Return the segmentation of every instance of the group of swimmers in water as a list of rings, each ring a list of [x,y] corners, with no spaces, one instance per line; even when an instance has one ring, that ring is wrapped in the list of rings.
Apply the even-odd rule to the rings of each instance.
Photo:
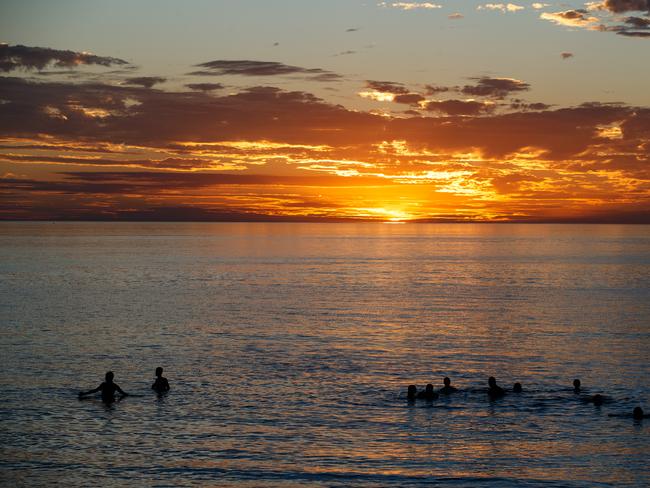
[[[81,399],[89,395],[100,392],[102,401],[108,404],[113,403],[116,399],[116,392],[120,395],[119,399],[130,395],[123,391],[114,381],[114,374],[112,371],[108,371],[105,375],[105,380],[97,388],[87,391],[79,392],[78,397]],[[151,387],[156,393],[161,394],[168,392],[170,388],[168,381],[165,377],[162,376],[163,371],[163,367],[157,367],[155,371],[155,380]]]
[[[129,395],[120,388],[114,381],[114,374],[111,370],[105,374],[105,380],[95,389],[79,392],[78,397],[81,399],[89,395],[100,392],[102,401],[108,404],[113,403],[116,399],[116,392],[120,394],[120,399]],[[458,391],[457,387],[451,386],[451,381],[449,377],[444,377],[443,386],[436,393],[432,384],[427,384],[424,390],[418,392],[416,385],[409,385],[407,391],[407,398],[410,403],[418,399],[431,400],[438,399],[440,395],[450,395]],[[150,388],[160,395],[170,391],[169,381],[162,376],[163,368],[158,366],[155,371],[155,381]],[[498,385],[495,378],[491,376],[488,380],[488,388],[486,392],[490,399],[497,399],[506,395],[506,390]],[[600,406],[606,402],[606,397],[600,394],[582,398],[585,402]],[[632,418],[639,420],[650,417],[649,413],[645,415],[642,408],[638,406],[633,409]],[[581,394],[581,383],[579,379],[574,379],[573,384],[575,394]],[[515,382],[512,389],[512,393],[523,393],[522,383]],[[626,416],[628,415],[609,414],[609,416]]]
[[[436,393],[432,384],[427,384],[424,390],[418,391],[416,385],[409,385],[407,389],[407,401],[412,402],[418,399],[422,399],[431,401],[437,399],[442,395],[451,395],[459,390],[451,385],[451,381],[449,377],[445,377],[443,381],[443,386]],[[488,380],[488,386],[486,393],[491,400],[497,399],[506,395],[506,390],[498,385],[495,378],[491,376]],[[600,394],[584,397],[583,400],[587,403],[592,403],[596,406],[602,406],[606,401],[606,397]],[[632,416],[635,420],[640,420],[644,418],[649,418],[650,414],[644,414],[642,407],[638,406],[633,409]],[[576,378],[573,382],[573,390],[576,395],[582,393],[580,380]],[[523,389],[521,383],[517,382],[513,384],[512,393],[522,393]],[[608,415],[614,417],[622,416],[626,417],[629,415],[612,414]]]

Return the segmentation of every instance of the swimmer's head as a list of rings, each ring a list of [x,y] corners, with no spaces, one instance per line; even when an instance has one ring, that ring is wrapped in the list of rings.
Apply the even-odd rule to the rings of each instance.
[[[516,382],[513,387],[513,391],[517,393],[523,392],[522,391],[522,387],[521,383],[517,382]]]
[[[434,390],[434,388],[432,384],[427,384],[425,388],[425,392],[428,394],[433,394]]]
[[[489,377],[488,382],[489,386],[493,388],[496,386],[496,380],[493,376]]]
[[[161,367],[157,367],[155,371],[155,375],[158,377],[160,377],[161,376],[163,372],[163,368]]]
[[[417,391],[417,389],[415,385],[409,385],[407,391],[407,397],[410,398],[415,398]]]
[[[112,371],[108,371],[105,375],[105,381],[110,383],[111,382],[112,382],[114,378],[114,374]]]
[[[443,381],[444,385],[447,387],[451,386],[450,385],[450,379],[449,377],[445,377]]]
[[[573,384],[575,390],[579,390],[581,385],[581,383],[579,379],[574,379]]]
[[[643,409],[640,407],[638,406],[633,409],[633,418],[637,420],[643,419],[644,415]]]
[[[595,394],[592,399],[593,403],[598,406],[602,405],[604,403],[604,399],[602,395],[598,394]]]

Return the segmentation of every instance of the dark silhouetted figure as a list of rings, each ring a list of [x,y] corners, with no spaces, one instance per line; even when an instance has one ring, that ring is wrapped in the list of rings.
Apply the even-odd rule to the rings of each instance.
[[[592,396],[584,399],[583,401],[587,403],[592,403],[596,406],[600,406],[604,404],[605,402],[605,397],[600,394],[596,394]]]
[[[117,384],[113,382],[114,376],[114,372],[108,371],[105,376],[105,381],[96,388],[85,392],[79,392],[79,397],[80,399],[88,395],[101,391],[101,398],[103,402],[107,403],[111,403],[115,401],[115,392],[118,392],[122,398],[129,395],[121,389]]]
[[[638,406],[633,409],[631,416],[635,421],[639,421],[645,418],[650,418],[650,414],[644,414],[644,412],[642,408]],[[631,414],[621,414],[611,413],[607,415],[610,417],[625,417],[629,418]]]
[[[154,382],[151,387],[155,391],[160,394],[170,391],[170,387],[167,379],[162,376],[163,371],[163,367],[156,367],[155,374],[156,378]]]
[[[488,382],[489,387],[487,391],[488,394],[492,399],[500,397],[505,395],[505,390],[497,385],[496,383],[496,379],[493,377],[489,377]]]
[[[580,393],[581,389],[581,383],[579,379],[574,379],[573,383],[574,389],[574,393]]]
[[[445,377],[443,381],[444,385],[439,391],[440,394],[444,394],[447,395],[457,391],[457,388],[451,386],[450,383],[450,379],[449,377]]]
[[[409,385],[407,391],[407,399],[410,401],[412,401],[416,399],[417,395],[417,389],[415,385]]]
[[[432,400],[438,398],[438,394],[434,392],[434,389],[432,384],[427,384],[424,391],[422,391],[417,394],[417,398],[420,399]]]
[[[513,391],[515,393],[521,393],[522,391],[522,387],[521,383],[517,382],[515,384],[514,382]]]

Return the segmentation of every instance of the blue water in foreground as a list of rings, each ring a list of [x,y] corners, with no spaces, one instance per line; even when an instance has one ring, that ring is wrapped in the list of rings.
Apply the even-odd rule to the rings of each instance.
[[[0,483],[4,486],[124,486],[278,486],[649,486],[650,422],[607,416],[640,405],[650,413],[650,226],[505,225],[0,223]],[[96,387],[110,368],[122,389],[137,395],[107,407],[97,400],[77,401],[77,391]],[[446,374],[463,391],[446,399],[409,405],[405,399],[407,384],[440,386]],[[505,387],[521,381],[525,393],[490,402],[482,390],[491,374]],[[590,393],[606,393],[612,401],[599,408],[582,402],[570,389],[576,376]],[[150,390],[155,366],[164,366],[173,391],[159,400]]]

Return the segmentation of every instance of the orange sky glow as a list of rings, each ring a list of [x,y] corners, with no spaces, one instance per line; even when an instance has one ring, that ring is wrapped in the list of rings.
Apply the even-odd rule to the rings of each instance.
[[[264,221],[335,221],[348,220],[440,222],[615,222],[650,223],[650,108],[642,103],[601,100],[559,104],[535,99],[536,82],[499,73],[474,76],[468,67],[456,83],[420,80],[396,71],[389,82],[363,74],[363,63],[354,74],[335,69],[241,58],[197,62],[175,59],[182,73],[152,73],[138,63],[86,52],[0,43],[0,219]],[[525,16],[548,29],[576,28],[580,35],[595,35],[649,46],[650,21],[643,17],[620,18],[617,2],[606,2],[588,13],[540,12],[542,3],[501,11],[477,5],[473,15]],[[401,15],[442,15],[443,8],[410,7],[406,10],[386,3],[375,6],[381,15],[391,8]],[[470,13],[447,13],[440,22],[460,22]],[[552,63],[572,63],[573,52],[561,52]],[[360,28],[348,28],[343,34],[354,35]]]

